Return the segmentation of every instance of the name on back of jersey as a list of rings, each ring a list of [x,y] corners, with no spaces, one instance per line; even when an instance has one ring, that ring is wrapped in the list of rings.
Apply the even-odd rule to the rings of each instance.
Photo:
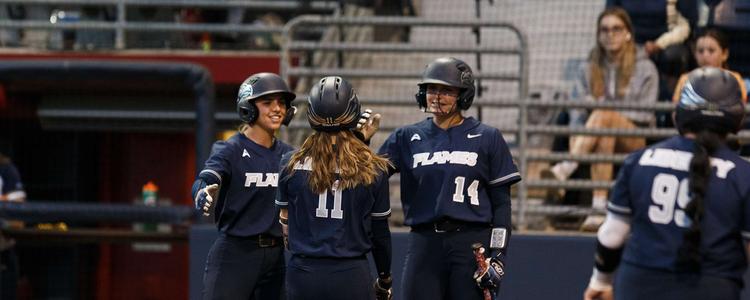
[[[435,152],[426,152],[413,154],[413,169],[422,166],[427,166],[435,164],[457,164],[471,166],[475,166],[477,162],[478,153],[465,151],[439,151]]]
[[[278,181],[278,173],[265,173],[265,177],[263,173],[245,173],[245,182],[244,187],[250,187],[254,184],[258,187],[277,187]]]
[[[693,156],[691,152],[669,149],[658,148],[654,149],[646,149],[639,160],[639,165],[644,166],[652,166],[688,172],[690,163]],[[720,178],[725,179],[728,173],[735,168],[735,164],[731,161],[713,157],[711,157],[710,159],[712,167],[715,167],[717,177]]]

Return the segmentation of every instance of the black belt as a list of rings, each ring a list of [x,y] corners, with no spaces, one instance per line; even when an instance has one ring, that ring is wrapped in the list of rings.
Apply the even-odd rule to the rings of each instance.
[[[453,219],[446,219],[448,218],[429,223],[425,223],[412,226],[412,230],[417,231],[432,231],[440,233],[443,232],[457,232],[468,229],[474,229],[491,228],[490,224],[486,223],[474,222],[470,222]]]
[[[258,247],[262,248],[273,247],[283,245],[283,240],[281,237],[277,237],[266,233],[259,234],[250,236],[234,236],[236,235],[224,234],[228,237],[245,241],[250,241],[254,243],[257,243]]]

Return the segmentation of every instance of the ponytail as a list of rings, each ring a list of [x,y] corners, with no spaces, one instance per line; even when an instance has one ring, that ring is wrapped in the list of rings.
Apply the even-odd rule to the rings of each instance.
[[[683,271],[699,271],[701,267],[701,257],[700,248],[702,235],[701,226],[705,211],[705,199],[712,170],[710,156],[723,144],[724,136],[708,130],[701,130],[696,135],[693,156],[690,162],[689,171],[689,191],[692,198],[685,210],[685,212],[692,222],[690,228],[685,233],[683,237],[683,243],[678,252],[677,265],[677,269]]]

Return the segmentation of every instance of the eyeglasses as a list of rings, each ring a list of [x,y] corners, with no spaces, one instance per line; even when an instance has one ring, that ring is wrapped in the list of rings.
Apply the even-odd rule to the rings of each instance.
[[[459,93],[460,92],[453,89],[447,88],[440,88],[432,86],[428,86],[426,90],[427,94],[440,95],[446,96],[457,97]]]
[[[609,34],[616,35],[620,35],[624,33],[625,31],[625,27],[621,26],[615,26],[609,27],[601,26],[603,27],[599,27],[599,34],[602,35],[611,35]]]

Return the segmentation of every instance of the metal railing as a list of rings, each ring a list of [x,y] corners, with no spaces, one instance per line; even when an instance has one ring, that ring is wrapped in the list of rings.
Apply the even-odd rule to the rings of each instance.
[[[267,26],[248,24],[218,24],[196,23],[150,22],[127,20],[126,11],[128,7],[158,6],[163,7],[250,9],[261,9],[277,11],[300,11],[304,9],[314,12],[331,13],[337,11],[339,6],[338,1],[280,1],[258,0],[254,1],[236,0],[0,0],[0,4],[13,4],[34,5],[43,4],[65,6],[91,6],[114,7],[116,11],[116,18],[112,21],[99,21],[53,22],[42,20],[0,20],[0,28],[14,29],[79,30],[109,30],[114,31],[114,48],[120,50],[126,48],[125,36],[127,32],[142,32],[153,31],[180,32],[233,33],[282,33],[282,26]]]
[[[539,179],[531,180],[528,175],[528,163],[534,161],[554,161],[571,160],[584,163],[605,162],[620,164],[628,154],[595,154],[573,155],[566,152],[540,153],[527,148],[530,135],[580,135],[657,138],[664,138],[676,135],[677,131],[672,128],[640,128],[628,129],[571,127],[567,126],[531,125],[529,121],[530,109],[549,108],[609,109],[618,110],[644,110],[654,112],[673,111],[673,103],[661,102],[648,104],[620,102],[552,101],[533,100],[528,97],[528,52],[524,33],[512,24],[500,22],[478,21],[471,22],[426,20],[417,18],[346,18],[301,16],[290,21],[284,28],[281,58],[281,74],[288,80],[309,77],[320,77],[334,74],[352,78],[387,79],[419,79],[420,73],[414,72],[357,68],[307,66],[291,66],[292,56],[295,52],[329,51],[406,53],[420,52],[429,53],[467,53],[516,55],[520,57],[517,74],[477,73],[477,78],[518,81],[518,100],[504,100],[482,96],[474,101],[473,107],[479,107],[481,119],[481,108],[517,108],[519,112],[518,124],[498,127],[505,134],[517,134],[516,146],[512,151],[524,179],[519,183],[514,201],[514,212],[517,216],[515,222],[521,229],[526,228],[529,214],[584,216],[592,211],[590,207],[539,204],[529,207],[528,189],[553,188],[563,188],[569,190],[591,190],[612,187],[613,181],[571,180],[564,181]],[[504,28],[513,32],[518,39],[518,47],[494,47],[483,45],[449,46],[427,46],[393,43],[310,41],[297,41],[292,38],[294,30],[302,26],[361,26],[365,25],[382,26],[472,26]],[[413,100],[400,98],[359,98],[363,104],[414,107]],[[735,138],[742,140],[750,140],[750,131],[742,131]],[[388,131],[397,128],[393,124],[381,123],[381,130]],[[301,125],[295,129],[307,127]]]

